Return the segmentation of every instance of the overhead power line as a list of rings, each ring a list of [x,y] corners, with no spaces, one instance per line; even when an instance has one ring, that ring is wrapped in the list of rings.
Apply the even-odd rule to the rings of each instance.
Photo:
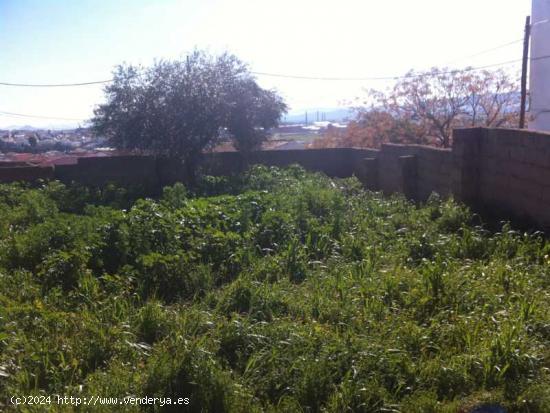
[[[380,80],[390,80],[431,76],[480,70],[491,67],[503,66],[521,61],[521,58],[509,61],[474,67],[468,67],[464,69],[457,69],[445,71],[433,72],[416,73],[408,75],[394,76],[366,77],[326,77],[316,76],[294,75],[266,72],[252,71],[249,73],[259,76],[286,78],[308,80],[339,81],[357,81]],[[94,81],[87,82],[60,84],[44,84],[22,83],[18,83],[0,82],[0,86],[25,87],[75,87],[111,83],[114,79]]]
[[[20,117],[33,118],[47,119],[54,120],[79,121],[82,122],[86,121],[85,119],[69,118],[60,117],[56,117],[37,115],[33,115],[17,113],[10,112],[4,111],[0,111],[0,115]]]
[[[504,44],[487,49],[481,51],[476,53],[448,61],[446,64],[452,64],[458,61],[469,59],[475,57],[492,52],[493,51],[501,49],[510,46],[514,44],[520,43],[524,40],[522,38]]]
[[[109,79],[107,80],[94,81],[86,82],[75,83],[57,84],[36,84],[18,83],[0,82],[0,85],[6,86],[23,87],[73,87],[93,85],[100,84],[104,84],[112,82],[115,79]]]
[[[418,72],[414,72],[408,75],[396,76],[366,77],[320,77],[295,75],[279,74],[263,72],[250,72],[253,74],[260,76],[264,76],[285,78],[309,80],[338,81],[358,81],[381,80],[394,80],[412,78],[418,78],[460,73],[464,72],[468,72],[495,67],[505,66],[516,63],[521,62],[523,59],[513,59],[513,60],[473,67],[467,67],[463,69],[455,69],[442,71]],[[541,60],[550,58],[550,55],[547,55],[529,59],[531,61]]]
[[[295,79],[310,80],[337,81],[358,81],[381,80],[391,80],[429,76],[444,74],[456,73],[472,71],[493,67],[503,66],[520,61],[522,59],[517,59],[508,61],[474,67],[468,67],[464,69],[458,69],[445,71],[435,72],[414,73],[414,74],[398,76],[361,77],[328,77],[316,76],[294,75],[267,72],[253,71],[249,72],[255,75],[262,76],[285,78]],[[31,83],[20,83],[0,82],[0,86],[23,87],[76,87],[110,83],[115,79],[106,79],[106,80],[72,83],[43,84]]]
[[[474,67],[470,67],[463,69],[459,69],[443,71],[416,73],[412,73],[408,75],[396,76],[365,77],[317,77],[311,76],[291,75],[262,72],[251,72],[251,73],[259,76],[263,76],[285,78],[308,80],[337,81],[359,81],[382,80],[392,80],[427,77],[473,71],[480,70],[492,67],[503,66],[521,61],[521,59],[515,59],[509,61]]]
[[[468,67],[464,69],[418,73],[412,73],[407,75],[399,76],[367,77],[358,78],[330,77],[319,77],[279,74],[264,72],[259,72],[253,71],[250,73],[260,76],[266,76],[286,78],[312,80],[322,80],[347,81],[354,80],[358,81],[373,80],[394,80],[410,78],[416,78],[436,76],[440,75],[474,71],[494,67],[504,66],[522,61],[522,59],[516,59],[508,61],[474,67]],[[14,83],[0,82],[0,85],[11,86],[40,87],[57,87],[80,86],[105,83],[113,81],[113,79],[107,80],[66,84],[18,84]],[[70,118],[23,114],[4,111],[0,111],[0,115],[57,120],[78,121],[83,123],[87,119]],[[536,61],[550,58],[550,54],[538,57],[530,58],[529,61]]]

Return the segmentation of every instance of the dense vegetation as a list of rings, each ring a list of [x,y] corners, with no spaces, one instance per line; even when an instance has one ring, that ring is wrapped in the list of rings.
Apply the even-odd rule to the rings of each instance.
[[[271,412],[454,412],[487,402],[499,403],[513,412],[549,412],[550,400],[550,245],[538,234],[522,234],[505,225],[499,233],[486,231],[463,205],[433,197],[421,208],[401,198],[363,191],[356,179],[334,180],[294,167],[282,170],[257,167],[236,179],[204,177],[192,194],[180,184],[165,188],[159,199],[135,199],[125,190],[113,187],[98,191],[50,182],[34,188],[14,184],[0,186],[0,394],[1,409],[16,409],[6,402],[6,396],[35,394],[190,397],[191,404],[184,409],[165,406],[164,411]],[[121,406],[116,411],[153,411],[160,406]],[[50,406],[50,411],[73,411],[75,407]],[[24,406],[30,411],[45,411],[46,406]],[[112,406],[96,407],[90,411],[114,411]]]
[[[123,64],[115,68],[112,81],[105,86],[105,102],[96,108],[91,122],[93,131],[100,136],[106,137],[111,145],[119,149],[131,149],[142,150],[159,155],[181,158],[190,177],[196,173],[201,155],[204,150],[214,148],[218,143],[231,141],[235,148],[245,153],[258,148],[268,137],[268,131],[278,125],[279,120],[288,108],[281,97],[273,90],[264,89],[258,84],[254,75],[246,64],[233,54],[227,53],[213,55],[206,51],[196,49],[182,58],[175,60],[161,60],[148,67]]]

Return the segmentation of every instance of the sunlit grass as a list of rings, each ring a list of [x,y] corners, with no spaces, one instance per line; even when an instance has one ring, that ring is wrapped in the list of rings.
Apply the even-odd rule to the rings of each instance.
[[[402,198],[363,191],[356,179],[334,180],[295,167],[284,169],[258,167],[237,178],[204,178],[198,187],[188,190],[180,184],[165,189],[160,200],[142,199],[122,188],[110,187],[102,191],[49,183],[37,188],[0,184],[0,260],[0,376],[1,410],[17,410],[5,402],[8,395],[51,394],[73,395],[187,397],[192,401],[185,411],[271,412],[459,412],[484,403],[497,403],[514,412],[547,412],[550,405],[550,244],[538,233],[524,234],[505,224],[498,233],[488,232],[465,206],[433,196],[425,205],[415,206]],[[126,406],[121,411],[182,411],[174,408]],[[50,411],[71,411],[76,408],[51,406]],[[92,411],[113,411],[106,405]]]

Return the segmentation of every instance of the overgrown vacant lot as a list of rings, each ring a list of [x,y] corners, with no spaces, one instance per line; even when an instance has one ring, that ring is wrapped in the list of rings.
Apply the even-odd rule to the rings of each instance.
[[[189,406],[19,406],[21,411],[101,411],[318,412],[462,412],[485,402],[500,403],[510,411],[550,412],[550,246],[540,235],[515,232],[507,224],[497,233],[486,231],[464,206],[434,197],[420,208],[398,197],[390,198],[362,190],[356,179],[334,181],[295,167],[282,170],[257,167],[235,179],[204,178],[192,195],[181,184],[166,188],[159,199],[135,199],[127,191],[111,187],[99,192],[53,182],[34,189],[16,185],[0,185],[0,410],[16,410],[6,399],[12,395],[124,396],[189,397]]]

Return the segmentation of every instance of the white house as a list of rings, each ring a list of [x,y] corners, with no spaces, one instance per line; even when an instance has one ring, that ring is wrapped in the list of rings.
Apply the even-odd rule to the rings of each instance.
[[[530,116],[529,129],[550,131],[550,0],[532,0],[531,26],[530,63]]]

